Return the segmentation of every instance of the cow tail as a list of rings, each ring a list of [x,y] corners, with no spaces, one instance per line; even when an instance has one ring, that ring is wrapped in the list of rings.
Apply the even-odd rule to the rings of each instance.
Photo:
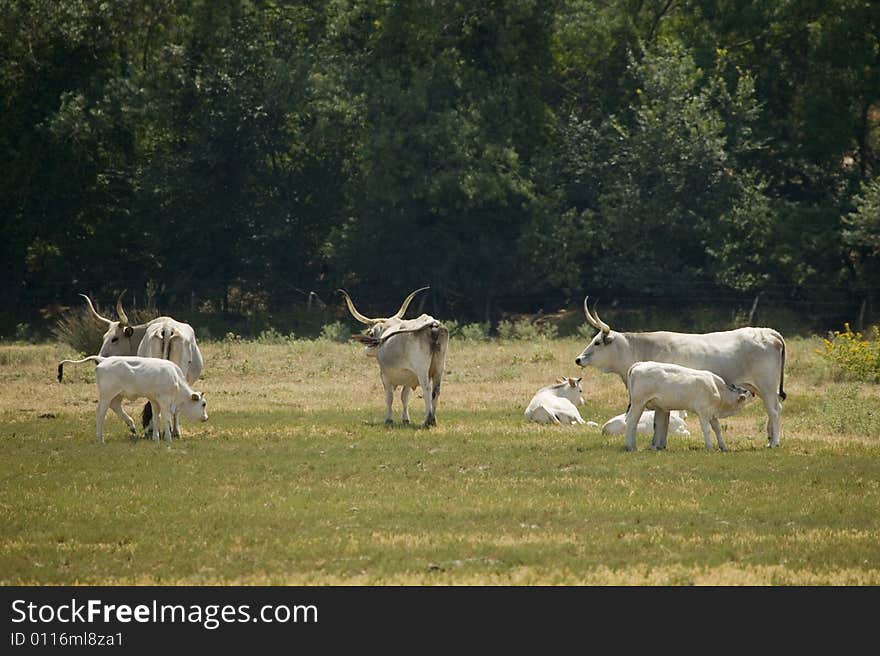
[[[782,345],[781,356],[780,381],[779,386],[779,396],[781,400],[785,400],[787,396],[783,389],[784,385],[785,352],[786,348],[784,339],[780,336]]]
[[[168,360],[170,351],[171,341],[174,336],[174,332],[173,329],[166,329],[162,331],[163,343],[163,350],[162,359]]]
[[[435,353],[439,352],[440,348],[439,339],[440,341],[440,330],[441,326],[439,322],[435,321],[431,324],[430,334],[431,340],[431,351]]]
[[[99,364],[106,358],[99,356],[89,356],[80,360],[64,360],[59,363],[57,369],[57,380],[62,383],[63,373],[63,364],[76,364],[83,363],[89,361],[93,361]]]
[[[152,419],[152,407],[150,401],[146,402],[142,411],[141,418],[142,426],[145,430],[148,427]]]

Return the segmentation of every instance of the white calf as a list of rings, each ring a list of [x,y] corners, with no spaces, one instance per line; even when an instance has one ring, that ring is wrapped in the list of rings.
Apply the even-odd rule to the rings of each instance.
[[[727,448],[722,438],[718,419],[735,414],[753,397],[752,392],[736,385],[726,383],[721,377],[709,371],[692,369],[674,364],[649,361],[634,363],[628,371],[626,380],[630,403],[626,415],[626,449],[632,451],[636,446],[636,429],[643,410],[647,408],[661,412],[666,417],[671,410],[691,410],[699,415],[706,448],[712,449],[709,427],[713,428],[720,449],[725,452]],[[651,448],[662,448],[665,444],[665,433],[660,443],[656,434]]]
[[[525,418],[539,423],[570,424],[585,424],[575,404],[585,404],[582,397],[581,378],[559,378],[556,384],[544,387],[534,395],[525,412]]]
[[[109,357],[92,356],[79,360],[65,360],[58,364],[58,381],[62,380],[64,363],[76,364],[91,361],[98,363],[96,370],[96,381],[99,395],[97,411],[96,434],[98,441],[103,443],[103,425],[107,409],[112,409],[128,426],[132,433],[136,432],[134,421],[123,409],[121,403],[123,399],[133,400],[145,397],[158,406],[159,415],[164,423],[165,438],[170,442],[172,438],[172,421],[180,411],[190,420],[207,421],[206,403],[203,394],[192,390],[178,364],[165,360],[132,356],[115,356]],[[153,421],[153,440],[159,439],[158,421]]]
[[[687,416],[687,411],[676,411],[670,412],[670,418],[669,429],[673,434],[683,436],[691,435],[683,418]],[[626,413],[615,416],[608,420],[602,427],[602,434],[622,435],[625,434],[626,422]],[[642,413],[637,426],[637,433],[653,433],[654,429],[655,411],[650,410]]]

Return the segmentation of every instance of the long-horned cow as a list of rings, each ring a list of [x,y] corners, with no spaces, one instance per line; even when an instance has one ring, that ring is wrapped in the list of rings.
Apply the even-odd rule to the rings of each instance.
[[[147,324],[146,332],[138,347],[136,356],[159,358],[173,362],[179,366],[187,382],[191,385],[197,381],[203,370],[203,357],[197,344],[194,330],[189,324],[177,321],[169,317],[162,317]],[[147,434],[151,432],[153,418],[157,415],[158,408],[152,402],[145,405],[142,414],[142,424]],[[175,415],[173,423],[172,433],[174,437],[180,437],[179,416]]]
[[[763,401],[768,417],[768,447],[779,446],[781,430],[781,401],[787,397],[784,391],[785,340],[777,331],[769,328],[747,327],[733,330],[700,334],[668,332],[617,332],[599,318],[598,312],[590,313],[587,296],[584,301],[584,310],[589,324],[599,331],[576,359],[576,364],[582,367],[591,365],[604,372],[617,374],[625,384],[628,370],[637,361],[653,361],[670,363],[713,372],[729,383],[734,383],[749,390]],[[655,415],[655,441],[664,442],[668,429],[669,413],[657,411]]]
[[[89,297],[84,294],[80,294],[85,300],[95,319],[107,326],[98,355],[102,357],[119,356],[131,356],[136,355],[140,344],[149,326],[154,323],[170,317],[159,317],[143,324],[132,325],[122,306],[123,291],[117,299],[116,306],[118,321],[112,320],[103,316],[96,311]]]
[[[369,318],[359,312],[347,292],[340,290],[353,317],[370,328],[363,333],[352,337],[365,345],[365,355],[377,358],[386,399],[385,425],[391,425],[393,395],[396,388],[401,385],[402,423],[409,423],[408,404],[410,391],[418,386],[422,388],[425,404],[424,428],[436,424],[436,413],[449,338],[448,330],[443,324],[426,314],[410,320],[402,319],[414,295],[429,288],[425,287],[414,291],[406,297],[397,313],[387,318]]]

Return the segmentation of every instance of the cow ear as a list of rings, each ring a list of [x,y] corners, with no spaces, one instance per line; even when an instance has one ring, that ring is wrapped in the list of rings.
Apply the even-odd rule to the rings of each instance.
[[[582,377],[579,377],[575,379],[575,383],[579,384],[582,381]]]
[[[133,334],[133,328],[130,326],[126,326],[123,331],[124,335],[127,337],[131,337]]]
[[[191,400],[196,401],[200,400],[200,394],[196,392],[193,392],[191,395]]]

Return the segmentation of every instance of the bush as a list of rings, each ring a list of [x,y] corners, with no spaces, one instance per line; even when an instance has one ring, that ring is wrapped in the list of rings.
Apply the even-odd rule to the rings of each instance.
[[[542,339],[554,339],[557,335],[557,331],[556,326],[548,323],[533,323],[527,319],[515,320],[517,321],[507,320],[501,321],[498,326],[498,334],[501,339],[536,341]]]
[[[876,325],[871,328],[871,338],[865,338],[862,333],[852,331],[848,323],[845,323],[843,332],[835,331],[832,338],[823,340],[824,350],[818,352],[833,364],[845,377],[866,382],[880,382],[880,329]]]
[[[458,331],[462,339],[473,341],[485,341],[489,339],[489,333],[490,325],[487,321],[486,323],[475,323],[462,325]]]
[[[323,340],[341,343],[347,342],[351,337],[351,331],[349,326],[339,321],[337,321],[332,323],[324,325],[321,330],[319,338]]]
[[[295,337],[294,333],[292,331],[286,336],[280,333],[274,328],[270,326],[262,331],[256,338],[256,343],[272,345],[285,344],[294,341]]]

